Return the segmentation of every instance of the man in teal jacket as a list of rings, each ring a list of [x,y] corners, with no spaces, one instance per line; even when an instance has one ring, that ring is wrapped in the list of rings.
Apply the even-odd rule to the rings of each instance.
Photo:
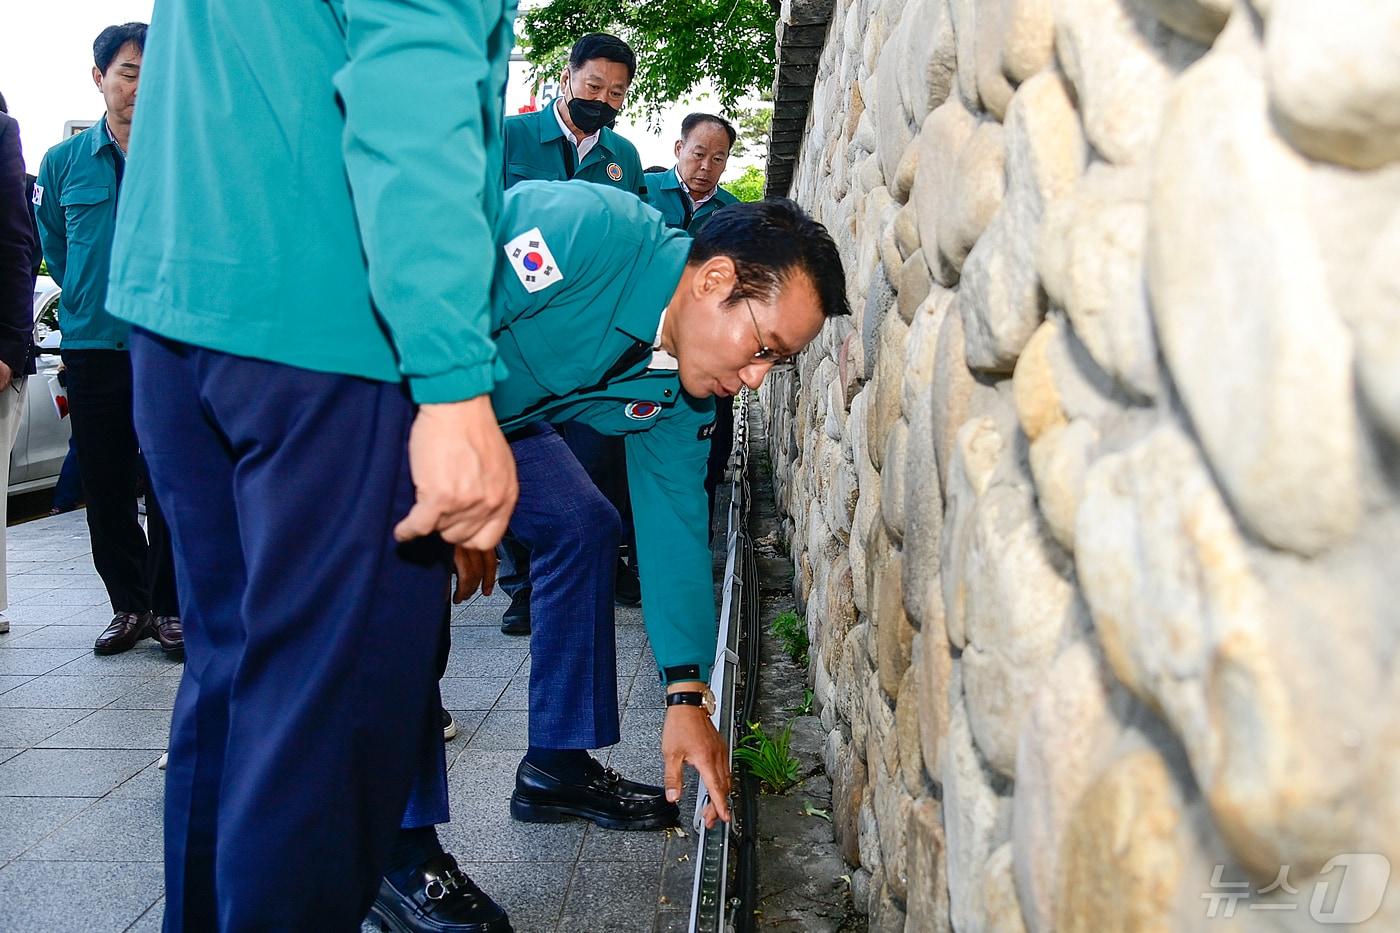
[[[637,66],[632,48],[613,35],[598,33],[581,37],[571,49],[569,62],[560,77],[560,95],[537,111],[509,116],[505,122],[505,188],[524,180],[564,180],[576,178],[644,195],[643,173],[636,146],[610,128],[625,102]]]
[[[645,625],[668,698],[662,741],[667,801],[680,799],[682,759],[695,764],[714,796],[708,819],[727,816],[723,799],[729,780],[722,744],[701,704],[714,653],[716,627],[703,471],[715,418],[712,399],[757,387],[772,366],[785,362],[816,337],[826,317],[848,313],[841,259],[828,233],[788,200],[741,205],[719,214],[693,239],[665,225],[660,215],[628,194],[591,184],[525,182],[509,190],[496,234],[500,248],[491,305],[498,354],[508,373],[491,394],[517,459],[521,496],[509,528],[532,552],[536,566],[551,578],[546,607],[536,614],[532,641],[530,746],[546,731],[554,748],[584,750],[618,742],[612,627],[580,632],[566,604],[592,594],[589,577],[610,563],[619,532],[618,515],[589,480],[557,434],[531,427],[572,421],[625,440],[629,488],[636,523]],[[626,782],[596,764],[565,780],[526,759],[518,770],[511,812],[519,818],[553,822],[571,816],[623,824],[651,807],[640,795],[627,801]],[[571,700],[557,723],[540,700],[550,695]]]
[[[571,48],[568,62],[560,76],[560,95],[538,111],[509,117],[505,121],[505,188],[524,180],[584,180],[645,196],[641,163],[634,145],[610,129],[625,101],[636,70],[636,57],[631,47],[614,35],[595,33],[580,37]],[[566,441],[630,527],[630,510],[626,507],[625,462],[620,445],[580,424],[560,427]],[[530,633],[532,587],[528,552],[508,535],[501,547],[503,558],[500,586],[512,597],[502,623],[502,631],[516,636]],[[636,573],[619,559],[615,571],[615,596],[625,605],[637,605],[640,597]]]
[[[681,138],[674,144],[678,164],[671,170],[644,175],[648,202],[663,214],[668,225],[692,233],[700,228],[714,212],[737,202],[737,198],[719,186],[737,135],[732,123],[719,116],[705,113],[690,113],[682,121]]]
[[[169,655],[177,658],[184,649],[171,545],[161,504],[148,488],[146,531],[140,525],[135,502],[146,470],[133,420],[132,377],[128,324],[110,315],[105,307],[117,203],[129,193],[122,188],[130,132],[141,73],[147,25],[130,23],[105,28],[94,42],[93,78],[107,106],[104,115],[92,127],[54,146],[43,157],[32,199],[48,273],[63,290],[59,314],[73,441],[87,504],[86,514],[94,565],[108,593],[114,616],[93,644],[96,655],[114,655],[128,650],[152,635]]]
[[[704,113],[691,113],[683,119],[680,138],[675,145],[677,164],[672,170],[646,173],[647,201],[664,215],[668,226],[694,234],[720,209],[737,202],[737,198],[718,186],[737,136],[732,124],[720,116]],[[723,476],[733,440],[732,399],[720,399],[716,404],[716,427],[707,464],[705,485],[712,516],[716,489]]]
[[[501,203],[501,119],[514,12],[512,0],[330,0],[286,5],[247,0],[161,0],[143,62],[142,93],[117,220],[108,308],[131,325],[137,423],[155,487],[170,516],[184,611],[187,663],[173,715],[165,796],[166,931],[353,931],[373,906],[404,928],[502,933],[510,922],[439,847],[431,826],[448,818],[436,668],[449,575],[447,542],[494,547],[516,500],[515,467],[488,395],[504,372],[489,332],[494,223]]]

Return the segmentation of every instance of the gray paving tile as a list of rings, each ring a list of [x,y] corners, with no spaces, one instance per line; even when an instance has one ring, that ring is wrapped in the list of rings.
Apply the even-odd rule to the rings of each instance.
[[[156,677],[146,682],[110,703],[106,708],[114,709],[172,710],[181,679],[177,677]]]
[[[79,613],[87,611],[81,607],[69,606],[13,606],[6,610],[6,615],[13,623],[28,625],[41,625],[54,624],[67,620]]]
[[[520,648],[478,648],[451,653],[445,676],[503,677],[508,678],[516,674],[524,663],[529,651],[524,646]]]
[[[659,737],[652,737],[650,745],[626,746],[618,745],[609,750],[606,757],[606,763],[627,778],[637,782],[662,785],[664,781],[664,766],[660,754]],[[688,786],[693,785],[696,779],[694,770],[687,767],[683,777]]]
[[[0,649],[0,674],[21,675],[38,675],[47,673],[76,659],[90,653],[90,649],[32,648],[5,647]]]
[[[100,799],[81,814],[79,818],[68,822],[21,856],[24,861],[89,861],[161,862],[163,858],[163,800],[148,798]]]
[[[528,745],[528,713],[524,711],[506,710],[495,710],[489,713],[469,743],[474,748],[511,749],[526,749]]]
[[[96,674],[154,677],[181,672],[184,663],[167,658],[154,640],[142,640],[132,649],[121,654],[104,656],[94,655],[90,650],[53,670],[54,674],[65,676]]]
[[[461,859],[476,861],[533,862],[577,859],[586,825],[579,821],[554,824],[527,824],[512,820],[505,799],[464,805],[454,804],[452,822],[439,828],[443,846]]]
[[[3,762],[23,752],[26,749],[20,748],[10,748],[0,747],[0,762]]]
[[[0,870],[0,904],[4,904],[4,918],[7,930],[49,933],[122,933],[163,895],[163,870],[160,864],[136,862],[53,862],[14,861]]]
[[[67,573],[59,573],[37,569],[11,581],[11,585],[32,589],[51,589],[81,586],[89,588],[101,586],[100,579],[94,571],[89,574]],[[48,567],[41,563],[40,567]]]
[[[523,754],[516,750],[496,750],[467,748],[454,762],[448,774],[449,800],[455,803],[467,804],[474,800],[502,800],[508,797],[514,786],[514,774]]]
[[[461,649],[492,648],[515,649],[526,647],[528,640],[521,636],[513,636],[502,633],[497,626],[454,625],[451,632],[452,650]]]
[[[30,749],[0,764],[0,794],[12,796],[48,797],[53,796],[76,797],[101,797],[157,759],[160,752],[149,750]]]
[[[454,710],[490,710],[496,703],[510,681],[504,677],[467,677],[449,676],[441,679],[439,683],[443,707]]]
[[[92,630],[94,639],[112,621],[114,613],[110,605],[104,605],[85,608],[79,607],[29,607],[39,611],[52,611],[56,616],[50,624],[70,626],[80,626]],[[66,614],[62,614],[63,609],[72,610]]]
[[[75,709],[0,709],[0,746],[26,748],[32,746],[57,733],[89,714],[89,710]]]
[[[459,865],[479,886],[507,911],[513,928],[521,933],[534,933],[554,930],[561,912],[573,866],[567,861],[530,862],[526,867],[513,863],[491,862],[463,862]]]
[[[486,716],[486,712],[478,710],[452,710],[451,712],[458,726],[459,734],[455,739],[447,742],[445,747],[447,765],[450,770],[460,755],[467,749],[471,738]]]
[[[153,761],[132,777],[115,788],[105,799],[123,799],[140,798],[164,800],[166,772],[157,767],[159,761]]]
[[[103,709],[93,713],[69,727],[51,736],[37,745],[42,748],[122,749],[153,749],[162,752],[167,746],[171,714],[164,710]]]
[[[661,857],[666,838],[666,831],[622,831],[605,829],[591,824],[586,831],[580,858],[583,862],[645,862],[656,863]]]
[[[658,741],[666,715],[664,706],[652,707],[635,706],[623,711],[620,718],[621,747],[648,749],[655,752],[659,746]]]
[[[640,625],[628,625],[626,626],[618,626],[615,634],[617,647],[643,647],[648,644],[646,629]]]
[[[95,798],[67,797],[2,797],[0,801],[0,863],[13,859],[53,832],[70,819],[95,802]]]
[[[47,648],[90,649],[97,635],[83,627],[50,624],[34,628],[26,634],[6,644],[5,647],[26,648]]]
[[[12,601],[11,605],[20,611],[27,606],[73,606],[82,609],[107,604],[108,596],[104,587],[89,587],[69,586],[37,592]]]
[[[627,699],[627,706],[633,708],[664,709],[665,697],[666,690],[650,669],[640,669],[636,675],[632,685],[631,691]]]
[[[0,695],[13,688],[34,679],[32,675],[0,675]]]
[[[512,679],[494,708],[502,710],[529,710],[529,681],[528,670]]]
[[[10,632],[0,633],[0,647],[13,647],[20,639],[40,630],[46,627],[46,623],[25,624],[17,623],[11,620]],[[8,617],[8,612],[2,614]]]
[[[624,678],[636,674],[641,667],[642,649],[627,647],[618,647],[617,652],[616,670],[619,678]]]
[[[46,674],[0,694],[0,707],[97,709],[102,707],[149,681],[149,677],[94,675],[77,677]]]
[[[161,933],[163,926],[163,922],[165,903],[163,896],[143,914],[135,923],[128,927],[125,933]]]
[[[658,904],[660,865],[625,862],[580,862],[575,870],[561,916],[560,928],[564,930],[606,930],[612,933],[650,933]]]

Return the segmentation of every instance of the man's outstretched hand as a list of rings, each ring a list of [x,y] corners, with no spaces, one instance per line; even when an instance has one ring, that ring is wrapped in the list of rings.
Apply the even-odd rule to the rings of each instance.
[[[484,395],[462,402],[422,405],[412,425],[409,442],[410,464],[417,502],[394,529],[396,540],[405,541],[437,532],[447,541],[483,551],[493,548],[502,537],[518,495],[514,459],[494,415],[489,396]]]
[[[668,801],[679,802],[684,786],[683,765],[689,763],[697,770],[709,794],[709,801],[702,815],[706,828],[712,828],[718,818],[728,822],[731,817],[727,799],[731,789],[731,776],[727,748],[707,714],[701,707],[681,705],[667,707],[662,736],[665,793]],[[673,684],[672,690],[682,686]]]

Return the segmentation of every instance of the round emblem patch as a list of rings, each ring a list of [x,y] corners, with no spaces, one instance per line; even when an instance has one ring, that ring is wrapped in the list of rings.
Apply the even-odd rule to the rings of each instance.
[[[623,174],[623,168],[617,163],[613,162],[608,164],[606,171],[610,179],[616,182],[622,180]]]
[[[537,252],[532,251],[525,254],[522,258],[522,263],[525,269],[532,272],[540,269],[543,264],[543,257]]]
[[[661,410],[661,406],[654,402],[648,401],[632,401],[625,406],[624,411],[627,418],[640,421],[654,418]]]

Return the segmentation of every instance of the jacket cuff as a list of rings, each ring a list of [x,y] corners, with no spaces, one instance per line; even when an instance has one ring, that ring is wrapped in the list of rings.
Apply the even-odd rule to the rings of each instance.
[[[408,383],[412,399],[419,404],[434,404],[458,402],[489,394],[495,385],[490,362],[468,368],[456,369],[448,372],[429,376],[408,376]]]

